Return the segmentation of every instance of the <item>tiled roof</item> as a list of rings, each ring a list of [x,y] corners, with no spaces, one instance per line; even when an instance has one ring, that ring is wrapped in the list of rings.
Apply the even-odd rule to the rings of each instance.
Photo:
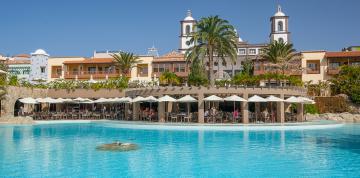
[[[112,58],[89,58],[91,59],[87,59],[79,61],[65,61],[62,63],[67,64],[98,64],[109,63],[113,63],[114,61],[114,59]]]
[[[360,57],[360,51],[343,51],[341,52],[326,52],[325,57],[329,58],[334,57]]]
[[[20,54],[13,56],[16,57],[20,57],[24,58],[28,58],[32,57],[28,54]]]
[[[184,54],[180,53],[176,51],[172,51],[160,57],[154,58],[154,62],[185,62]]]
[[[31,64],[31,61],[29,60],[8,60],[4,62],[8,65],[21,64]]]

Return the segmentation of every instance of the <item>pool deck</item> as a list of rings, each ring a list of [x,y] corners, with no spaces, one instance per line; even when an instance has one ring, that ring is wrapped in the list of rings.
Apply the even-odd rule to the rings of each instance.
[[[247,124],[211,124],[189,123],[153,123],[138,121],[125,121],[103,120],[59,120],[57,121],[36,121],[35,124],[58,124],[91,123],[97,123],[102,124],[107,127],[122,128],[134,129],[155,130],[217,130],[230,131],[253,130],[293,130],[326,129],[335,128],[344,126],[346,124],[329,121],[319,121],[292,123],[286,123],[282,124],[276,123],[269,123]]]

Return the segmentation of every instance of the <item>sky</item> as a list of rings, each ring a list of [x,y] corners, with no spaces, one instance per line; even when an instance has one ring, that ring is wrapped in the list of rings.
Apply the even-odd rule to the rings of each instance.
[[[186,11],[190,9],[195,19],[212,15],[218,15],[222,18],[228,20],[237,30],[242,39],[251,43],[263,43],[269,41],[270,25],[269,19],[276,11],[278,3],[280,4],[284,13],[289,16],[289,29],[294,46],[298,51],[309,50],[322,50],[337,51],[352,45],[360,45],[360,0],[152,0],[45,0],[0,0],[1,7],[0,14],[0,54],[12,56],[23,53],[29,54],[39,48],[43,49],[53,56],[92,56],[94,50],[120,50],[132,52],[139,54],[146,54],[148,48],[154,44],[161,55],[179,48],[180,22],[186,15]]]

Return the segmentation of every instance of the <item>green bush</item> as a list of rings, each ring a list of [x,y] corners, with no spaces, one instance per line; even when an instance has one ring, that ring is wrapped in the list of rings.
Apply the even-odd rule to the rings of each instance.
[[[360,81],[360,66],[343,66],[340,71],[331,81],[333,85],[332,90],[332,91],[337,92],[332,94],[347,94],[354,103],[356,103],[360,104],[360,85],[359,87]]]
[[[318,109],[315,104],[305,104],[304,107],[304,111],[305,113],[314,114],[318,114],[319,113]]]

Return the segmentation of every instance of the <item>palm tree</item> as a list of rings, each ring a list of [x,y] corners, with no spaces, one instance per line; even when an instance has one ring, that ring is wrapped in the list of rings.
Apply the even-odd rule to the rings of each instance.
[[[293,44],[275,41],[271,43],[266,47],[263,50],[262,58],[268,60],[274,64],[275,64],[275,67],[279,67],[282,72],[283,76],[285,74],[285,70],[289,68],[288,67],[292,65],[300,68],[300,63],[294,63],[299,61],[297,60],[301,58],[300,57],[296,51],[297,50],[293,49]]]
[[[136,67],[137,64],[141,62],[141,60],[139,60],[139,58],[132,53],[126,52],[121,52],[117,54],[112,54],[112,56],[114,59],[116,63],[115,65],[120,69],[123,76],[126,76],[130,72],[132,68]]]
[[[207,57],[207,62],[209,63],[208,68],[208,75],[211,87],[215,85],[215,78],[213,69],[214,61],[214,57],[217,57],[222,60],[222,62],[226,64],[225,57],[229,56],[228,57],[234,62],[236,58],[237,36],[233,26],[229,24],[227,20],[223,20],[217,16],[212,16],[203,18],[195,25],[196,31],[192,33],[192,36],[190,40],[190,44],[194,44],[194,46],[190,48],[186,51],[186,58],[188,62],[191,62],[198,59],[202,60],[204,64]]]
[[[159,77],[161,83],[165,83],[171,86],[173,85],[171,84],[180,84],[180,78],[174,73],[166,71],[167,72],[162,73],[160,77],[160,79]]]

